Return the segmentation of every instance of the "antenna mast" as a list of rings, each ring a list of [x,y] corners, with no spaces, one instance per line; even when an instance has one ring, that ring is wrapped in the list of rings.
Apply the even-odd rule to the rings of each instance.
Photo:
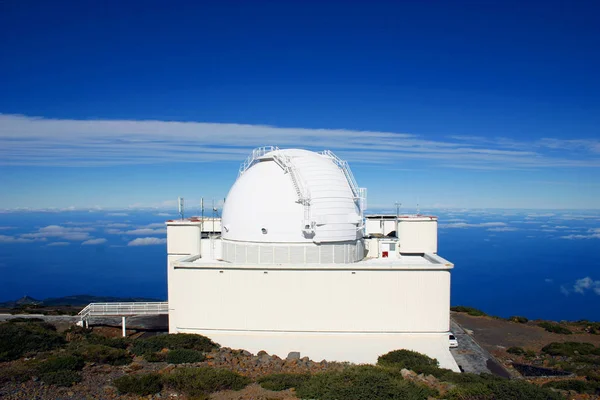
[[[201,215],[202,227],[202,231],[204,231],[204,204],[203,197],[201,197],[200,205],[201,209]]]
[[[398,202],[393,203],[395,204],[396,208],[396,217],[399,217],[399,210],[402,204],[403,203]]]
[[[178,211],[182,221],[184,218],[184,198],[182,197],[178,197]]]

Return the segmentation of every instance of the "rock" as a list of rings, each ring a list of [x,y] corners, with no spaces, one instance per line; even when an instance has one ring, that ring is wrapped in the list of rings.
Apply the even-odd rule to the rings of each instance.
[[[300,359],[300,352],[294,351],[289,353],[286,359],[289,360],[296,360]]]
[[[306,363],[308,363],[310,361],[309,357],[305,356],[306,357],[302,357],[301,360]]]
[[[416,373],[410,370],[402,368],[401,371],[400,371],[403,378],[409,380],[413,379],[417,376]]]
[[[257,356],[261,357],[259,356],[269,356],[269,355],[266,351],[262,350],[258,352],[257,355]]]

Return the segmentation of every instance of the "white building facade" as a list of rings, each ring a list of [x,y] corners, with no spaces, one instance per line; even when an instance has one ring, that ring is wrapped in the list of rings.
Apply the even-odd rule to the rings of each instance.
[[[450,271],[453,265],[437,255],[437,218],[421,216],[395,218],[397,237],[387,237],[370,231],[370,217],[364,217],[367,191],[358,187],[347,164],[328,151],[320,153],[294,149],[261,148],[256,150],[242,166],[238,178],[227,196],[217,233],[214,221],[196,218],[167,222],[169,321],[171,333],[195,333],[207,336],[224,346],[245,349],[255,353],[261,350],[284,357],[290,352],[297,351],[313,360],[346,361],[358,363],[374,363],[379,355],[401,348],[414,350],[437,358],[442,367],[459,370],[448,349],[450,294]]]

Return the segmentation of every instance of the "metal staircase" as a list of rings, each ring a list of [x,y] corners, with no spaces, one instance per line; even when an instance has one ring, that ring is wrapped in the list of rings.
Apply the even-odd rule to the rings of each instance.
[[[290,157],[279,151],[279,148],[275,146],[264,146],[253,150],[251,154],[245,162],[240,166],[239,175],[240,176],[253,165],[261,160],[272,159],[277,165],[281,167],[285,174],[289,174],[293,186],[298,198],[297,202],[304,206],[304,217],[302,225],[302,229],[305,234],[314,234],[315,222],[311,221],[310,214],[311,197],[310,192],[299,171],[294,164]],[[268,153],[272,153],[267,156]]]

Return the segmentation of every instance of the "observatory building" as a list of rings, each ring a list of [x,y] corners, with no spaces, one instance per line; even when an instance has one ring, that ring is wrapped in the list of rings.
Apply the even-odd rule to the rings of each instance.
[[[328,150],[318,153],[304,150],[263,147],[255,150],[241,166],[238,177],[226,198],[220,219],[191,218],[167,221],[169,332],[174,333],[195,333],[205,335],[224,346],[245,349],[255,353],[261,350],[284,357],[294,350],[314,360],[347,361],[358,363],[375,363],[378,356],[396,349],[410,349],[436,358],[445,369],[460,370],[449,351],[450,272],[454,265],[437,255],[437,218],[428,216],[365,216],[367,189],[359,188],[347,164]]]

